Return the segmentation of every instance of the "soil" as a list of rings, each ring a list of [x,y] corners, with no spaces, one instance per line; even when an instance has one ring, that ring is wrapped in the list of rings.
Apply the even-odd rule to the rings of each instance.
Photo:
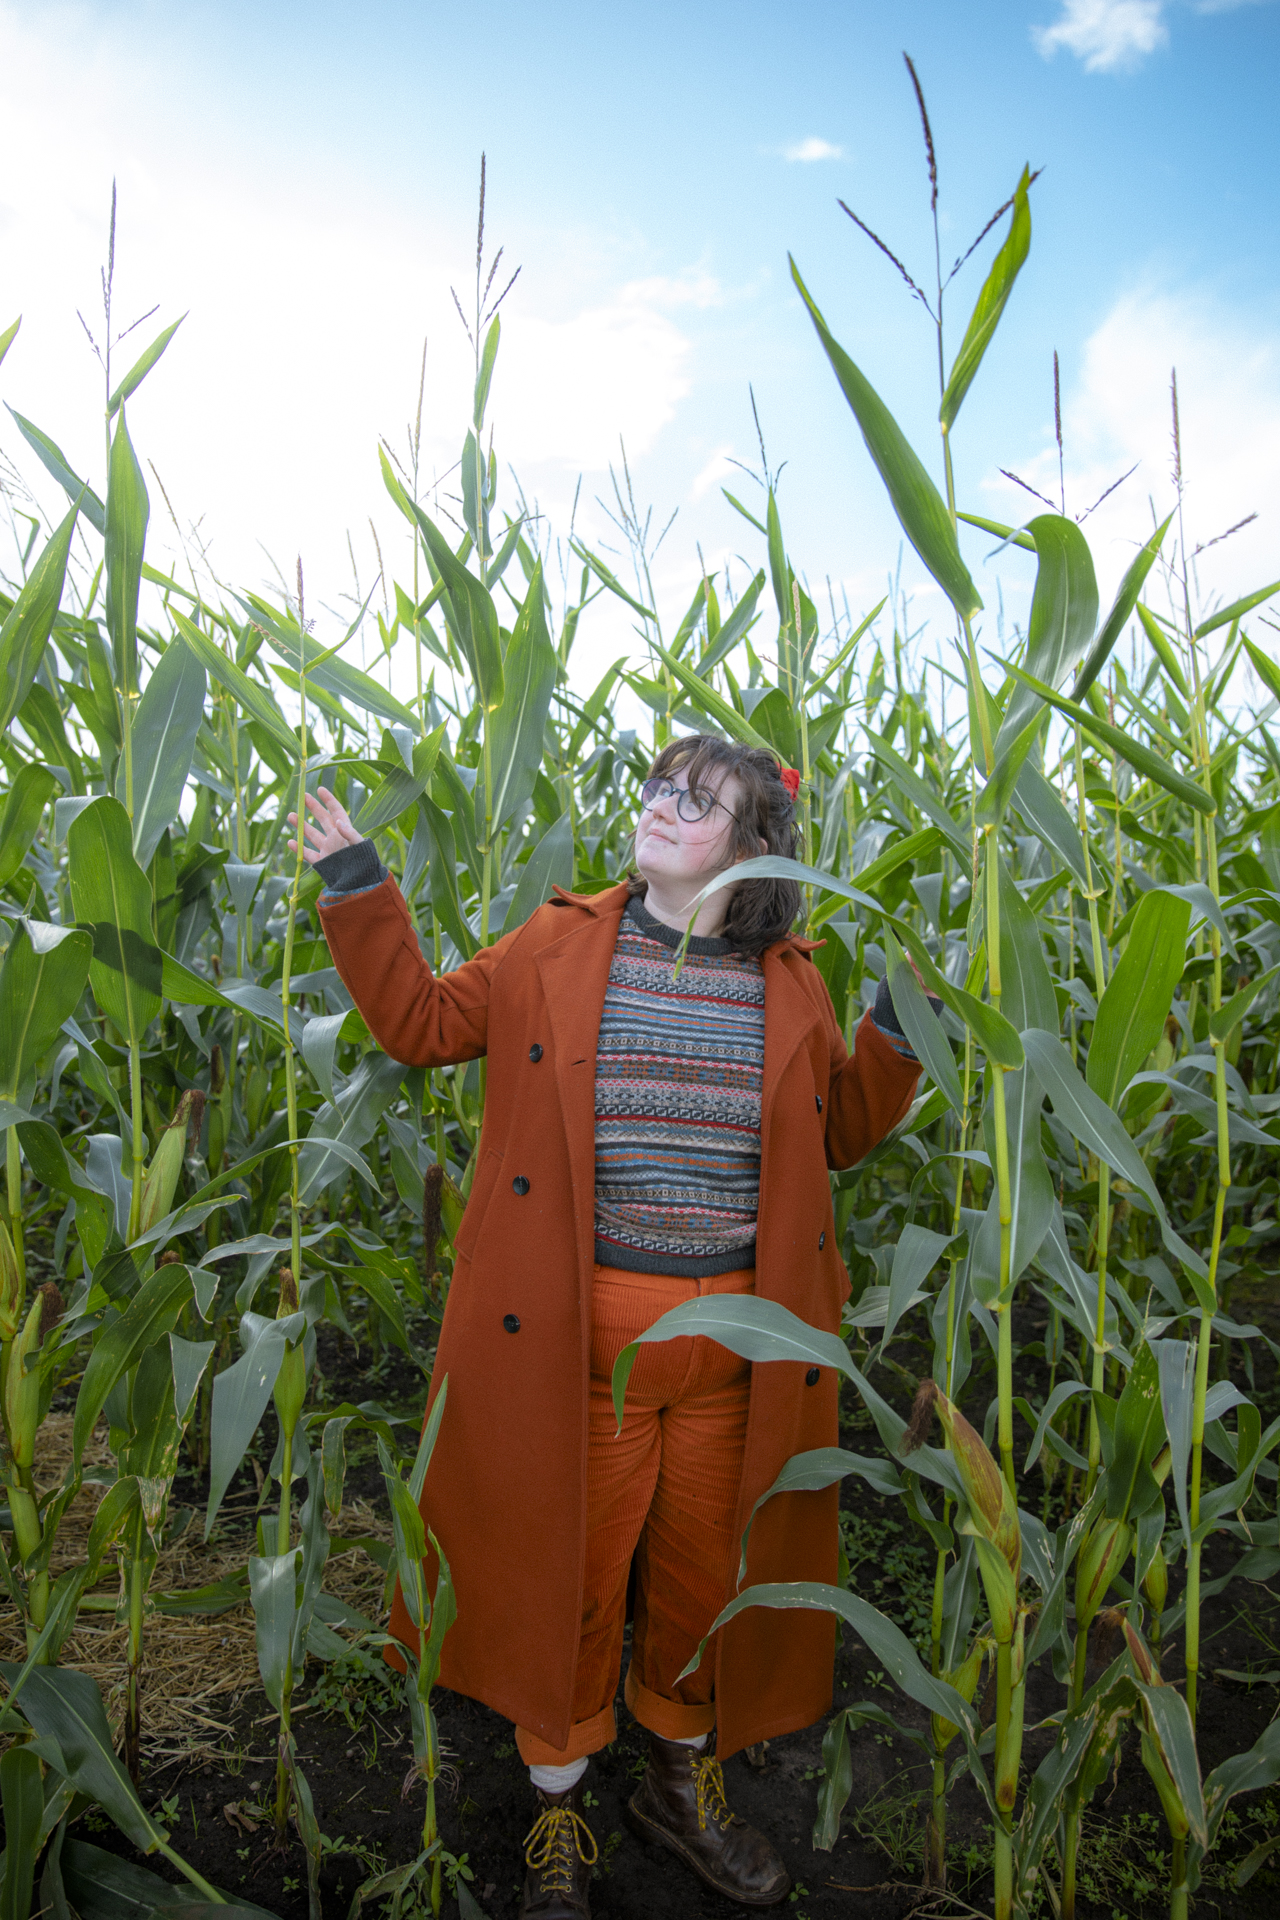
[[[883,1728],[866,1726],[852,1737],[853,1788],[834,1850],[815,1852],[812,1842],[823,1725],[729,1760],[723,1773],[730,1806],[773,1838],[792,1872],[793,1892],[781,1911],[797,1920],[898,1920],[910,1913],[958,1917],[991,1911],[988,1821],[972,1783],[958,1780],[950,1798],[950,1893],[922,1894],[920,1837],[929,1781],[915,1748]],[[321,1880],[324,1914],[341,1920],[362,1881],[412,1858],[419,1851],[425,1789],[407,1777],[413,1759],[406,1712],[375,1680],[350,1679],[342,1702],[331,1671],[310,1660],[294,1728],[321,1831],[330,1839]],[[142,1796],[169,1824],[172,1845],[217,1887],[289,1920],[306,1920],[305,1858],[297,1841],[276,1852],[266,1811],[274,1788],[274,1720],[256,1689],[229,1713],[230,1736],[147,1772]],[[471,1700],[440,1690],[435,1707],[450,1770],[437,1804],[444,1845],[473,1874],[469,1888],[490,1920],[515,1920],[523,1876],[523,1838],[532,1819],[531,1793],[507,1722]],[[618,1920],[726,1920],[749,1911],[703,1888],[673,1857],[640,1843],[624,1825],[624,1807],[644,1767],[644,1737],[618,1699],[618,1741],[591,1764],[589,1817],[600,1848],[592,1912]],[[1205,1604],[1199,1740],[1203,1772],[1251,1745],[1275,1713],[1280,1663],[1280,1583],[1235,1583]],[[1081,1920],[1165,1914],[1166,1828],[1131,1732],[1116,1775],[1098,1792],[1087,1824]],[[904,1530],[899,1509],[849,1480],[843,1490],[855,1586],[909,1627],[926,1590],[931,1551]],[[1229,1868],[1279,1824],[1279,1791],[1240,1799],[1198,1898],[1197,1912],[1270,1920],[1280,1902],[1280,1875],[1269,1861],[1240,1892],[1228,1885]],[[349,1344],[322,1328],[320,1358],[327,1401],[375,1395],[388,1408],[416,1414],[424,1395],[421,1374],[399,1355],[353,1358]],[[873,1701],[916,1728],[926,1716],[890,1687],[858,1639],[844,1628],[836,1671],[835,1707]],[[1027,1727],[1061,1706],[1063,1690],[1047,1669],[1031,1674]],[[348,1471],[348,1497],[379,1500],[377,1460],[356,1448]],[[92,1811],[77,1823],[76,1833],[121,1856],[139,1858],[105,1818]],[[1206,1553],[1205,1579],[1228,1570],[1240,1548],[1219,1535]],[[860,1407],[849,1395],[845,1445],[874,1451]],[[1024,1765],[1034,1769],[1053,1736],[1031,1730],[1025,1740]],[[1266,1412],[1279,1384],[1260,1369],[1256,1394]],[[896,1377],[892,1397],[905,1407],[910,1383]],[[267,1430],[256,1445],[264,1465],[275,1436]],[[904,1365],[922,1360],[905,1345],[894,1348]],[[153,1858],[146,1865],[171,1881],[176,1872]],[[199,1502],[194,1480],[174,1497]],[[1165,1677],[1181,1676],[1171,1651]],[[1261,1676],[1251,1684],[1223,1672]],[[253,1489],[249,1463],[240,1490]]]

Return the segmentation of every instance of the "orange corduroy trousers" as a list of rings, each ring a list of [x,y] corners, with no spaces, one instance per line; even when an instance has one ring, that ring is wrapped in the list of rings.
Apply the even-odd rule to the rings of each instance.
[[[736,1530],[751,1378],[751,1367],[714,1341],[698,1338],[641,1345],[628,1383],[622,1431],[618,1434],[611,1389],[613,1365],[622,1349],[671,1308],[698,1295],[754,1292],[753,1269],[699,1280],[641,1274],[596,1265],[594,1273],[588,1442],[586,1540],[581,1633],[569,1743],[559,1751],[523,1727],[515,1729],[519,1752],[528,1765],[562,1765],[600,1750],[615,1738],[614,1700],[621,1666],[628,1580],[634,1556],[637,1571],[631,1658],[624,1689],[627,1706],[640,1725],[666,1739],[688,1738],[714,1728],[715,1640],[692,1675],[677,1680],[731,1593],[740,1546]]]

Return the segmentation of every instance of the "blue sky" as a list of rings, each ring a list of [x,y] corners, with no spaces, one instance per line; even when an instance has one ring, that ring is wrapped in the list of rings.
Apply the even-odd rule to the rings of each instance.
[[[112,175],[120,181],[118,312],[191,315],[131,411],[131,429],[173,501],[182,541],[153,487],[153,558],[207,550],[219,578],[255,585],[302,550],[319,600],[351,589],[347,531],[363,587],[375,574],[371,516],[391,572],[408,568],[375,466],[376,435],[404,440],[424,333],[430,336],[423,455],[442,472],[455,456],[469,401],[465,343],[448,295],[471,272],[479,152],[489,154],[489,234],[524,271],[508,302],[492,411],[498,444],[561,530],[582,471],[581,528],[609,537],[595,501],[624,432],[639,498],[675,519],[657,576],[667,613],[683,606],[705,558],[760,558],[718,491],[751,487],[726,461],[755,458],[747,382],[759,403],[793,557],[815,583],[830,574],[858,610],[878,597],[899,548],[896,527],[786,274],[790,249],[833,326],[936,471],[936,388],[930,323],[835,202],[852,204],[927,283],[932,248],[919,122],[901,54],[915,57],[928,99],[940,165],[944,258],[960,253],[1029,162],[1037,167],[1032,254],[956,433],[960,499],[979,512],[1014,518],[1020,496],[997,472],[1009,466],[1056,493],[1050,357],[1061,353],[1069,506],[1078,511],[1136,459],[1140,471],[1090,523],[1105,594],[1150,526],[1148,496],[1168,508],[1167,381],[1178,362],[1193,526],[1204,540],[1256,508],[1260,520],[1202,559],[1202,589],[1231,596],[1280,573],[1280,276],[1274,86],[1280,67],[1280,6],[1163,0],[1000,0],[955,4],[587,7],[231,5],[0,6],[0,326],[22,309],[25,329],[0,375],[0,392],[95,473],[102,462],[97,376],[74,309],[91,321]],[[602,614],[583,642],[583,676],[628,644],[626,625]],[[1011,611],[1025,604],[1026,565],[1008,554],[978,578],[992,609],[998,570]],[[990,249],[954,285],[948,312],[954,353]],[[5,416],[0,450],[51,505]],[[921,582],[916,617],[942,610]]]

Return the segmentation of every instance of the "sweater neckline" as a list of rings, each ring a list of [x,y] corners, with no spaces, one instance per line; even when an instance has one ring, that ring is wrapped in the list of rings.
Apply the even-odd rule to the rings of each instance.
[[[684,936],[677,930],[656,919],[645,907],[640,896],[632,896],[627,907],[627,915],[640,933],[672,950],[679,948]],[[721,936],[692,936],[688,943],[688,952],[693,955],[709,957],[724,957],[739,951],[730,940]]]

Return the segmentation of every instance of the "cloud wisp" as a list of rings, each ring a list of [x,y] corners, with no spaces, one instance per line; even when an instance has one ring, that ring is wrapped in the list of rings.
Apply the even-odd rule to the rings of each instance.
[[[1131,69],[1152,53],[1168,44],[1168,31],[1164,18],[1166,0],[1063,0],[1059,18],[1050,25],[1032,27],[1032,37],[1043,57],[1050,58],[1061,48],[1081,59],[1086,71],[1107,73]]]
[[[810,136],[782,148],[782,156],[787,162],[808,164],[829,160],[844,159],[844,151],[842,147],[817,136]]]

